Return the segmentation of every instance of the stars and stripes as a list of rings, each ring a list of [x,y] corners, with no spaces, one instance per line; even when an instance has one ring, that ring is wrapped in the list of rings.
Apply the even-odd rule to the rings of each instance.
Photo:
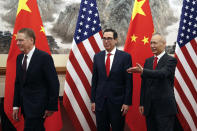
[[[91,110],[90,96],[91,88],[91,80],[92,76],[93,60],[94,54],[104,49],[102,39],[102,34],[97,5],[95,0],[82,0],[81,3],[75,32],[72,44],[72,48],[70,52],[69,57],[67,64],[67,68],[64,93],[63,103],[77,131],[78,130],[84,130],[88,131],[92,130],[96,130],[96,122],[94,113]]]
[[[197,31],[197,1],[195,0],[183,0],[183,4],[181,18],[178,35],[177,42],[178,43],[176,47],[175,56],[177,58],[178,62],[177,67],[175,73],[175,94],[177,102],[179,108],[179,112],[178,117],[184,130],[188,130],[195,131],[197,130]]]
[[[76,27],[74,38],[77,44],[93,35],[101,30],[101,27],[99,19],[98,10],[94,1],[89,1],[85,0],[85,1],[81,3],[80,12],[79,11],[79,16]]]

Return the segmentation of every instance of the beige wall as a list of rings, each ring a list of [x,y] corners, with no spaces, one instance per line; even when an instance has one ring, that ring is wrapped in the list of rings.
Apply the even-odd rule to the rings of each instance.
[[[0,76],[0,98],[4,96],[4,92],[5,84],[5,76],[1,75]]]
[[[0,54],[0,67],[6,67],[7,56],[9,55],[5,54]]]

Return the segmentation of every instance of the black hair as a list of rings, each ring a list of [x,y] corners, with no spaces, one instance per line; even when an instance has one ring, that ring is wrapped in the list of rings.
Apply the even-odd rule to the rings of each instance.
[[[113,38],[116,39],[118,38],[118,36],[117,32],[113,29],[109,28],[110,29],[105,29],[103,33],[104,34],[106,32],[112,32],[113,34]]]

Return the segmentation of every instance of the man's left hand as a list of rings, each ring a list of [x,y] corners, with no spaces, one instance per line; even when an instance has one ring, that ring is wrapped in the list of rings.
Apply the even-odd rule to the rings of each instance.
[[[55,112],[53,111],[52,111],[46,110],[44,115],[43,117],[45,120],[45,118],[50,116]]]
[[[126,115],[129,109],[129,106],[124,104],[123,104],[121,109],[122,115],[122,116]]]

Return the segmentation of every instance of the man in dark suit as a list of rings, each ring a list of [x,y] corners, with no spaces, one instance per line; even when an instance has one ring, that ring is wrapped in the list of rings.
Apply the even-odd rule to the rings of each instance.
[[[96,112],[96,117],[97,127],[98,131],[109,131],[111,126],[113,131],[123,131],[124,129],[125,114],[126,114],[132,102],[132,74],[127,73],[126,69],[130,67],[132,63],[131,61],[131,57],[128,53],[121,51],[116,48],[117,38],[118,36],[116,31],[112,29],[106,29],[103,34],[103,43],[106,50],[102,51],[94,56],[93,67],[92,87],[91,92],[91,103],[92,101],[91,109]]]
[[[58,110],[59,83],[58,77],[56,71],[52,57],[47,53],[42,51],[35,48],[35,36],[34,31],[28,28],[24,28],[19,30],[16,38],[18,47],[22,53],[18,55],[16,63],[16,72],[15,89],[14,93],[13,112],[13,119],[18,121],[19,107],[20,107],[24,117],[25,123],[24,127],[24,131],[45,131],[44,125],[44,121],[46,117],[51,116],[54,112]]]
[[[166,40],[159,34],[155,34],[152,36],[151,43],[151,48],[154,55],[154,56],[149,58],[145,60],[144,68],[139,64],[138,63],[136,67],[132,67],[127,70],[130,73],[141,73],[142,80],[141,87],[140,105],[139,109],[140,113],[145,115],[146,117],[147,129],[149,131],[173,131],[173,127],[177,110],[174,92],[174,77],[177,61],[174,57],[170,56],[165,52]]]

